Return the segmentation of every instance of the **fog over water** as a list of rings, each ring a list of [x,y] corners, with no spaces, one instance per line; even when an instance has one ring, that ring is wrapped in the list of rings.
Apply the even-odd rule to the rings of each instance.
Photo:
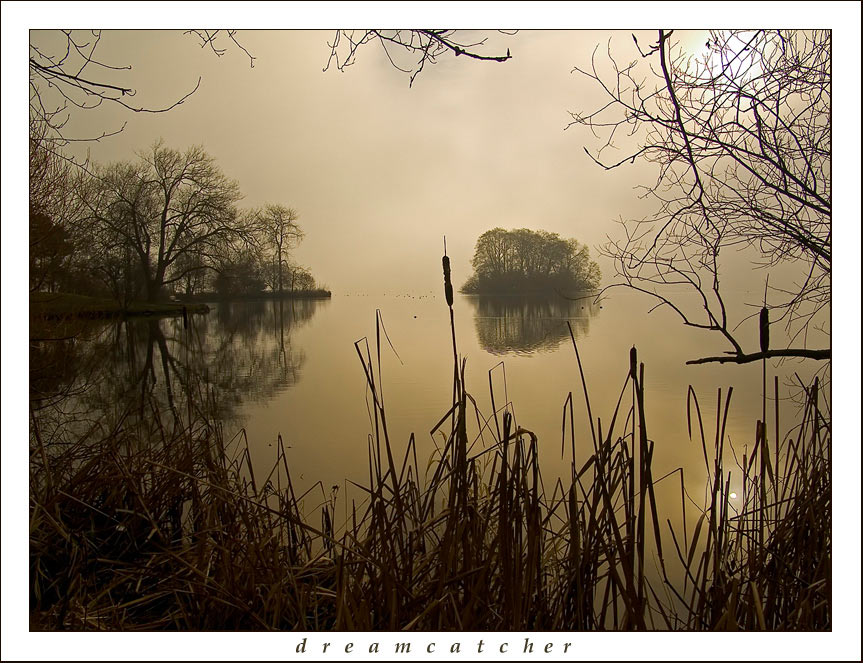
[[[160,139],[174,150],[201,144],[227,176],[240,182],[241,210],[275,202],[296,209],[306,237],[293,254],[297,262],[311,268],[317,280],[337,292],[383,294],[402,290],[425,292],[438,287],[440,256],[445,236],[457,287],[468,278],[476,237],[492,227],[544,229],[586,244],[603,271],[603,286],[613,281],[613,265],[598,250],[610,238],[622,237],[616,220],[646,217],[656,204],[642,199],[636,187],[654,184],[658,169],[641,161],[606,172],[584,153],[585,146],[595,152],[603,143],[582,126],[568,127],[573,114],[593,111],[604,103],[604,91],[573,68],[589,69],[594,51],[598,68],[608,76],[607,49],[623,62],[638,56],[632,34],[644,45],[656,40],[655,31],[521,30],[514,35],[467,31],[465,37],[489,38],[481,52],[496,55],[510,49],[513,58],[503,63],[447,58],[425,68],[411,86],[409,75],[397,70],[375,42],[359,49],[356,63],[341,72],[328,63],[332,30],[242,30],[236,37],[254,58],[254,62],[227,39],[221,58],[180,30],[104,30],[98,48],[103,62],[132,69],[106,72],[105,80],[135,88],[134,105],[149,108],[166,108],[200,85],[182,104],[165,113],[132,113],[111,103],[72,114],[64,132],[74,137],[93,137],[123,128],[117,136],[70,145],[71,151],[99,163],[128,161]],[[765,272],[751,272],[751,255],[729,253],[723,257],[724,286],[748,289],[754,280],[764,285]],[[674,39],[696,58],[703,55],[706,31],[677,31]],[[33,40],[49,50],[58,46],[54,32],[34,32]],[[604,155],[614,161],[634,143],[618,135],[617,148]],[[772,284],[783,282],[784,269],[771,270]]]
[[[220,424],[231,454],[248,441],[257,477],[266,477],[273,468],[279,435],[287,446],[290,471],[299,495],[317,484],[368,483],[368,439],[376,430],[370,415],[372,397],[358,353],[371,360],[375,383],[386,408],[388,430],[394,456],[401,463],[413,434],[421,467],[433,461],[443,439],[432,429],[451,406],[453,367],[449,312],[442,295],[400,295],[379,297],[336,295],[330,300],[215,302],[207,315],[192,315],[188,329],[179,317],[89,324],[61,357],[50,344],[36,348],[30,364],[54,369],[30,381],[34,395],[51,394],[63,416],[100,429],[147,419],[154,398],[165,424],[188,416],[187,407]],[[647,306],[636,293],[620,290],[600,302],[575,300],[458,295],[453,303],[458,355],[466,361],[465,380],[472,399],[469,429],[475,455],[494,442],[495,412],[511,411],[519,425],[537,434],[546,490],[552,491],[557,478],[567,479],[571,462],[568,425],[562,454],[562,425],[567,397],[571,392],[578,466],[593,452],[589,422],[570,326],[578,344],[594,419],[606,435],[614,419],[614,438],[623,436],[632,393],[626,388],[617,416],[614,411],[629,370],[630,350],[634,346],[645,371],[647,430],[656,447],[654,460],[657,477],[683,467],[688,491],[699,504],[706,483],[698,425],[688,432],[686,410],[697,423],[696,402],[688,397],[690,385],[703,417],[705,438],[711,444],[716,434],[717,404],[720,389],[723,407],[732,390],[724,436],[733,489],[740,482],[737,460],[754,445],[755,420],[761,418],[761,366],[685,365],[704,350],[698,333],[673,334],[675,318],[664,311],[647,315]],[[796,420],[795,374],[808,383],[817,365],[800,361],[769,361],[767,405],[771,435],[774,428],[773,376],[779,376],[782,433],[786,434]],[[663,499],[664,511],[679,512],[679,495],[672,490]],[[52,406],[37,415],[50,426],[56,415]],[[314,494],[304,505],[312,513],[319,495]]]

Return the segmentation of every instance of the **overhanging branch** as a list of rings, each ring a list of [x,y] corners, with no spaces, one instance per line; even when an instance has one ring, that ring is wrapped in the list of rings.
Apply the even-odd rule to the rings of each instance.
[[[713,363],[732,363],[743,364],[771,358],[784,357],[803,358],[821,360],[829,360],[831,357],[831,349],[814,350],[802,348],[804,349],[779,349],[762,352],[747,354],[735,354],[727,356],[711,357],[707,357],[686,361],[687,365]]]

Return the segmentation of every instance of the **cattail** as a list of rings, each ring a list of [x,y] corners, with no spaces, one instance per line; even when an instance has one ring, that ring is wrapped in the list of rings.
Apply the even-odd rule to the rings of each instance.
[[[451,275],[450,262],[448,256],[444,254],[442,261],[444,275],[445,295],[448,306],[453,307],[453,290],[451,282]]]
[[[760,312],[760,347],[762,353],[766,353],[769,348],[769,316],[768,309],[765,305]]]
[[[637,351],[635,346],[633,346],[630,351],[630,376],[634,381],[637,376]]]
[[[812,392],[812,401],[817,409],[818,400],[819,384],[819,380],[818,376],[816,376],[813,383]],[[817,423],[818,425],[817,419],[815,423],[817,428]]]

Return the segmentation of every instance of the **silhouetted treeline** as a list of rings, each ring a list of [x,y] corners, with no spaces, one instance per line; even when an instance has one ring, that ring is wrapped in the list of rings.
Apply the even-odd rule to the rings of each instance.
[[[590,259],[588,247],[572,239],[561,238],[557,233],[524,229],[507,230],[500,228],[495,228],[482,234],[477,241],[473,262],[474,272],[460,290],[465,293],[508,294],[519,293],[524,294],[561,292],[565,293],[593,289],[599,286],[600,274],[598,265]]]
[[[31,291],[64,292],[111,297],[125,306],[134,301],[154,302],[171,296],[216,293],[224,297],[320,290],[309,270],[295,262],[291,253],[303,237],[295,209],[271,203],[259,209],[240,209],[237,205],[242,197],[238,182],[228,178],[201,146],[181,152],[158,143],[139,153],[136,161],[91,165],[85,170],[72,165],[45,140],[44,128],[33,122],[30,131],[29,259]]]

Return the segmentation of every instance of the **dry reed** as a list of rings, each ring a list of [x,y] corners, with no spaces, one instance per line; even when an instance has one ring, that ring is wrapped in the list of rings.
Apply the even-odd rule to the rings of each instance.
[[[593,415],[576,342],[572,334],[591,430],[591,448],[576,449],[572,393],[565,402],[562,432],[572,471],[567,482],[557,481],[549,494],[544,489],[535,434],[518,426],[506,405],[483,419],[465,388],[465,362],[454,353],[453,405],[432,432],[444,431],[446,442],[427,473],[421,471],[412,436],[399,463],[387,430],[385,404],[380,382],[381,322],[378,316],[375,352],[356,344],[371,396],[375,427],[369,443],[369,481],[360,500],[351,500],[346,523],[336,523],[336,488],[323,496],[319,517],[302,513],[281,439],[271,475],[256,478],[245,436],[230,441],[206,413],[207,394],[193,395],[200,408],[184,423],[153,408],[146,436],[130,419],[121,419],[111,432],[96,439],[86,433],[70,441],[46,436],[37,416],[31,412],[30,511],[30,617],[33,630],[513,630],[829,630],[831,626],[831,438],[816,382],[808,391],[801,422],[781,437],[777,383],[773,447],[768,442],[766,421],[757,422],[754,448],[738,469],[725,466],[724,429],[732,394],[719,392],[712,444],[695,391],[689,388],[689,434],[700,443],[710,479],[707,504],[699,507],[694,525],[684,514],[692,508],[679,470],[682,528],[660,515],[654,488],[663,479],[653,477],[654,442],[649,438],[645,413],[645,369],[633,348],[620,397],[607,425]],[[745,477],[740,509],[730,508],[729,475],[739,469]],[[492,442],[482,447],[467,437],[471,414]],[[628,411],[620,410],[628,390],[632,399]],[[238,441],[240,453],[226,453]]]

